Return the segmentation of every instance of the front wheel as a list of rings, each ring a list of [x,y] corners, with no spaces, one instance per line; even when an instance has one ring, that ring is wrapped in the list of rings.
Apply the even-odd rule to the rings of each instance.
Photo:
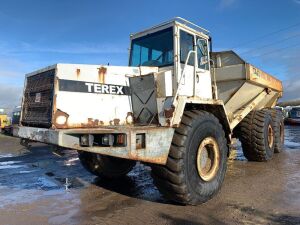
[[[89,152],[82,151],[78,151],[79,158],[81,162],[81,163],[86,170],[95,175],[100,177],[111,178],[117,178],[125,175],[130,172],[135,165],[137,163],[134,161],[108,156],[98,154]]]
[[[192,110],[194,111],[186,111],[183,116],[180,127],[176,128],[167,161],[166,166],[156,165],[152,165],[152,175],[155,183],[161,193],[171,200],[184,204],[196,205],[207,201],[213,197],[219,190],[223,182],[225,176],[227,165],[227,156],[228,152],[227,141],[222,126],[214,115],[204,111]]]

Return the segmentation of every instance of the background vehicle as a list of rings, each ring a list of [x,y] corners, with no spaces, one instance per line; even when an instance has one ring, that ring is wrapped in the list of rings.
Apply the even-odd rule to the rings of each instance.
[[[16,106],[12,113],[12,116],[10,124],[5,126],[3,129],[3,130],[6,134],[13,135],[14,133],[14,129],[16,134],[17,134],[16,128],[17,130],[20,120],[21,110],[21,106],[18,106],[17,108]]]
[[[3,132],[5,131],[5,127],[6,127],[10,125],[10,119],[4,109],[0,109],[0,131]]]
[[[284,119],[286,124],[295,125],[300,125],[300,106],[296,107],[292,107],[288,113],[288,117]]]
[[[138,33],[131,35],[131,43],[128,67],[68,64],[58,64],[27,74],[23,99],[21,121],[18,136],[28,139],[71,149],[78,150],[80,160],[86,169],[95,175],[115,178],[126,174],[133,168],[136,160],[151,164],[154,181],[160,191],[167,197],[175,201],[186,204],[199,204],[212,198],[219,190],[224,179],[232,137],[236,135],[241,141],[245,155],[249,160],[262,161],[270,160],[275,152],[281,152],[283,138],[282,114],[271,107],[275,107],[278,98],[282,96],[282,83],[278,80],[246,62],[232,51],[220,52],[212,52],[211,39],[207,30],[181,18],[172,20]]]

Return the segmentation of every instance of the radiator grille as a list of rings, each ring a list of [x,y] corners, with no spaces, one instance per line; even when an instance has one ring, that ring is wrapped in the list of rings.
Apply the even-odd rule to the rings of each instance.
[[[47,128],[51,127],[52,113],[53,97],[54,85],[55,69],[47,71],[28,77],[27,80],[26,88],[24,92],[23,110],[21,123],[26,126],[39,127],[43,127]]]
[[[153,75],[148,75],[144,76],[132,77],[129,79],[131,90],[131,96],[132,106],[135,122],[136,124],[143,125],[158,124],[158,114],[156,98],[155,80]]]

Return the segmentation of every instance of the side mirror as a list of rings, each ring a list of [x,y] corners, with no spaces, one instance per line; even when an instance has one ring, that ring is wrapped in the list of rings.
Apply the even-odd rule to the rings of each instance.
[[[207,56],[207,41],[204,39],[198,38],[197,41],[197,46],[201,52],[203,56]]]
[[[200,59],[200,65],[204,65],[208,63],[208,56],[202,56]]]

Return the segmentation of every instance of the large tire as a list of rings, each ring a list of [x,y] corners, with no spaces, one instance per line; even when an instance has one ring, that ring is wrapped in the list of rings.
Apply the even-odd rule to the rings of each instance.
[[[283,150],[284,142],[284,121],[282,112],[274,109],[273,112],[274,127],[275,137],[275,142],[274,151],[275,153],[279,153]]]
[[[167,162],[165,166],[159,165],[152,165],[152,175],[155,184],[161,193],[168,199],[184,204],[196,205],[207,201],[213,197],[219,190],[223,182],[225,176],[227,165],[228,146],[224,131],[217,118],[213,115],[204,111],[192,110],[194,111],[186,111],[183,116],[181,122],[180,127],[175,130]]]
[[[274,154],[275,140],[274,123],[272,119],[272,110],[266,109],[261,110],[253,111],[248,114],[239,125],[240,131],[239,138],[241,142],[244,155],[249,161],[259,161],[259,162],[271,160]]]
[[[82,151],[78,151],[79,158],[81,162],[81,163],[86,170],[95,175],[100,177],[111,178],[117,178],[125,175],[131,171],[134,166],[135,166],[136,162],[134,161],[118,158],[107,156],[102,155],[94,153]]]

